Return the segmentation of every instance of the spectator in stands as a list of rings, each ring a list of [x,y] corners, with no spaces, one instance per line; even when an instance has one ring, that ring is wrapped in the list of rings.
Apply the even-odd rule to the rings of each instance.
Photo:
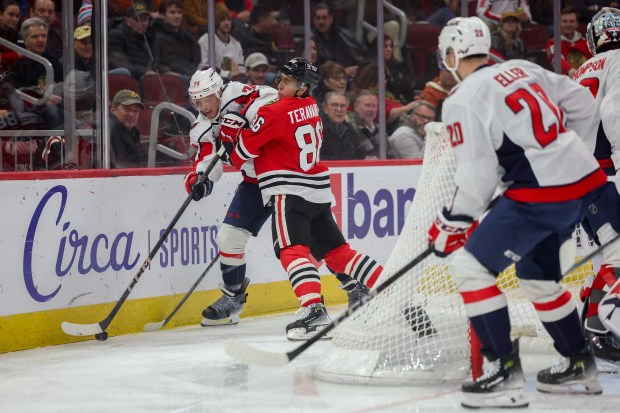
[[[561,40],[560,44],[561,50],[561,73],[571,77],[579,66],[592,57],[588,49],[586,39],[581,33],[577,31],[578,25],[578,15],[574,8],[569,6],[561,9],[560,24]],[[547,43],[547,58],[549,62],[553,62],[554,50],[554,39],[552,38]]]
[[[603,7],[609,7],[618,8],[620,3],[616,0],[573,0],[568,3],[573,6],[578,16],[579,22],[585,24],[590,23],[594,15]]]
[[[20,34],[26,49],[48,60],[52,66],[53,74],[53,79],[47,79],[46,69],[43,65],[25,56],[21,57],[14,65],[14,79],[18,88],[25,88],[29,94],[33,95],[37,98],[43,97],[46,90],[46,84],[52,87],[56,82],[62,82],[63,78],[62,67],[57,59],[50,55],[47,50],[47,33],[48,27],[46,22],[40,18],[34,17],[25,20],[22,24]],[[56,129],[62,127],[63,121],[62,111],[59,105],[62,101],[62,97],[54,91],[43,104],[35,107],[35,112],[44,117],[48,129]]]
[[[193,34],[195,38],[198,38],[208,31],[208,17],[207,0],[183,0],[183,12],[186,17],[189,31]]]
[[[357,159],[378,159],[379,155],[379,127],[375,121],[378,114],[378,100],[377,96],[367,90],[361,90],[357,95],[354,104],[354,111],[348,117],[348,122],[351,126],[354,132],[354,157]]]
[[[3,0],[0,4],[0,37],[10,41],[13,43],[17,43],[18,37],[18,26],[20,18],[20,12],[18,3],[14,0]]]
[[[181,0],[163,0],[158,8],[160,19],[157,19],[152,26],[154,32],[153,51],[154,60],[159,73],[170,74],[179,76],[186,84],[189,84],[189,79],[196,69],[200,61],[200,49],[198,43],[190,32],[180,28],[183,17]]]
[[[426,136],[425,126],[434,120],[436,111],[435,106],[428,102],[423,100],[418,100],[414,106],[411,115],[403,115],[403,122],[388,139],[393,154],[396,158],[411,159],[423,158],[425,147],[425,134]]]
[[[267,79],[269,74],[269,63],[266,56],[261,53],[256,52],[248,56],[245,62],[245,66],[247,70],[248,79],[247,84],[252,85],[264,85],[268,83]]]
[[[460,0],[430,0],[430,4],[434,11],[426,20],[428,24],[444,25],[450,20],[460,14]]]
[[[230,35],[232,25],[231,12],[225,5],[218,3],[215,7],[215,56],[215,66],[221,68],[220,77],[231,79],[236,75],[246,71],[242,46],[237,39]],[[198,41],[201,51],[201,61],[203,65],[208,65],[208,34],[204,34]]]
[[[84,0],[82,3],[78,12],[77,21],[77,26],[91,26],[92,14],[93,9],[92,8],[92,4],[90,0]]]
[[[251,13],[255,3],[251,0],[226,0],[225,4],[230,11],[233,20],[233,24],[235,27],[242,24],[244,25],[248,25],[250,20]]]
[[[504,60],[517,59],[523,59],[525,56],[525,50],[523,41],[519,36],[521,31],[521,27],[518,16],[515,12],[503,12],[497,32],[492,34],[492,46],[491,53],[499,57]]]
[[[439,70],[439,75],[431,81],[427,82],[423,90],[416,98],[416,100],[424,100],[432,104],[436,109],[436,121],[441,121],[441,109],[443,102],[449,93],[456,84],[456,81],[453,75],[447,70],[443,64],[439,51],[436,54],[436,59]]]
[[[331,91],[335,91],[341,93],[347,93],[347,77],[345,69],[343,66],[333,61],[327,61],[319,67],[320,78],[319,82],[312,93],[319,106],[323,103],[326,94]]]
[[[147,30],[150,20],[150,16],[148,8],[144,2],[136,0],[128,10],[123,22],[109,31],[108,36],[108,49],[109,53],[108,62],[108,67],[111,73],[123,73],[115,69],[124,69],[129,72],[131,76],[138,80],[146,74],[154,74],[152,58],[149,52],[149,44],[151,41],[151,33]]]
[[[89,72],[94,75],[95,73],[95,62],[93,56],[93,52],[92,31],[90,26],[80,26],[75,29],[74,34],[75,66],[75,70]],[[64,58],[61,62],[63,63]]]
[[[242,45],[244,55],[248,56],[253,53],[260,52],[268,58],[270,65],[279,65],[277,51],[271,33],[274,26],[278,23],[279,15],[278,11],[267,5],[259,3],[254,6],[251,13],[250,22],[250,27],[239,26],[230,32]]]
[[[530,22],[532,18],[529,5],[527,0],[478,0],[477,7],[477,15],[485,21],[490,26],[492,31],[497,28],[501,20],[501,16],[504,12],[511,11],[516,12],[518,18],[521,23],[525,23]]]
[[[331,60],[340,64],[344,67],[348,77],[353,78],[357,75],[358,67],[365,53],[364,48],[357,42],[352,34],[346,29],[333,25],[334,18],[328,5],[324,3],[319,3],[314,7],[313,18],[313,26],[312,30],[318,52],[318,65],[322,64],[327,61]]]
[[[394,58],[394,43],[392,38],[388,35],[384,35],[383,48],[383,55],[387,81],[386,88],[396,99],[402,103],[407,103],[413,100],[414,96],[414,87],[413,74],[408,74],[403,63]],[[376,38],[369,44],[367,61],[376,61],[376,55],[377,47]]]
[[[402,114],[411,110],[415,102],[413,101],[406,104],[401,103],[386,87],[385,98],[386,130],[389,135],[398,127],[398,120]],[[367,63],[360,71],[355,81],[355,90],[358,94],[363,89],[367,89],[377,96],[378,94],[378,87],[377,83],[378,77],[378,67],[376,63]],[[384,76],[384,80],[387,84],[387,73]]]
[[[349,105],[349,99],[344,93],[332,91],[326,94],[323,106],[323,110],[320,114],[323,125],[323,139],[321,147],[320,156],[320,160],[348,160],[355,159],[355,150],[354,141],[355,133],[352,127],[346,121],[347,109]]]
[[[56,18],[56,13],[55,2],[52,0],[34,0],[33,6],[30,10],[30,17],[36,17],[40,18],[46,22],[48,27],[47,42],[47,46],[46,50],[47,54],[52,56],[57,59],[61,58],[63,54],[63,39],[61,31],[55,26]]]
[[[112,168],[127,168],[144,166],[146,158],[145,154],[140,147],[140,133],[137,127],[141,109],[145,109],[140,97],[136,92],[127,89],[123,89],[116,93],[113,99],[110,109],[110,143],[111,147],[110,162]]]

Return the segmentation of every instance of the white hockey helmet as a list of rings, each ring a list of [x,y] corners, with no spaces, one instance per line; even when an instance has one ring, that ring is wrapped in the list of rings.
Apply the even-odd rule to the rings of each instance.
[[[441,56],[442,62],[445,66],[456,78],[460,80],[456,74],[460,59],[470,56],[479,55],[488,55],[491,45],[491,37],[489,28],[479,17],[457,17],[450,20],[442,30],[439,36],[439,40],[438,45]],[[449,66],[447,62],[447,57],[449,48],[453,51],[455,59],[454,67]]]
[[[190,84],[188,89],[189,97],[193,107],[199,110],[196,105],[195,101],[202,98],[215,94],[219,101],[221,97],[223,81],[219,74],[212,68],[207,68],[209,69],[195,71],[190,80]],[[216,117],[219,116],[219,109]]]
[[[590,52],[594,55],[609,48],[613,44],[620,44],[620,10],[615,8],[603,7],[598,13],[594,15],[591,21],[587,26],[586,33],[587,45]]]

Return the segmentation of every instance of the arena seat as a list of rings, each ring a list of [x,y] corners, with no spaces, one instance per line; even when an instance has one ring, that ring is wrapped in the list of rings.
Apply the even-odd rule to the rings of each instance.
[[[407,43],[410,48],[412,65],[414,71],[416,82],[416,88],[431,79],[431,75],[436,72],[435,68],[431,68],[430,65],[435,63],[434,55],[438,46],[438,38],[443,26],[439,25],[433,25],[422,23],[418,23],[408,25],[407,32]]]
[[[185,108],[188,104],[187,86],[179,76],[168,74],[158,75],[154,74],[144,76],[141,81],[144,92],[144,105],[152,108],[162,102],[168,102],[176,104]]]
[[[112,101],[114,97],[117,92],[123,89],[128,89],[134,91],[139,94],[142,95],[139,83],[136,79],[132,77],[127,75],[117,74],[108,74],[108,80],[109,100]]]

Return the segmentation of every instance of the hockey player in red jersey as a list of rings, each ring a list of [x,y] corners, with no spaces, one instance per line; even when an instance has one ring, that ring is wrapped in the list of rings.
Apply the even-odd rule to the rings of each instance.
[[[266,86],[252,86],[237,82],[224,83],[221,77],[212,69],[195,72],[190,82],[189,93],[192,103],[199,111],[199,115],[190,132],[190,139],[197,151],[194,161],[194,171],[187,175],[185,182],[186,188],[196,201],[211,193],[215,181],[219,180],[223,170],[221,163],[211,172],[204,184],[196,185],[199,175],[209,163],[221,143],[218,138],[221,128],[225,130],[235,129],[240,130],[247,126],[246,118],[253,118],[260,107],[277,98],[277,90]],[[220,252],[220,264],[223,280],[220,288],[223,294],[218,300],[204,309],[201,326],[237,324],[247,296],[246,292],[250,279],[246,274],[245,248],[249,239],[257,235],[265,222],[271,214],[271,208],[264,206],[252,161],[242,165],[243,180],[235,192],[218,233],[216,241]],[[350,300],[353,294],[359,292],[364,286],[339,273],[338,278],[344,284]]]
[[[620,180],[616,172],[620,167],[620,120],[617,109],[620,99],[620,10],[613,8],[603,8],[592,19],[586,30],[586,37],[589,49],[593,56],[577,70],[573,80],[588,88],[596,100],[597,108],[592,124],[585,139],[603,169],[615,182],[608,182],[600,198],[594,200],[593,207],[589,208],[582,225],[588,234],[599,244],[607,244],[620,233]],[[613,362],[615,366],[604,363],[598,363],[608,369],[616,370],[620,365],[620,315],[615,310],[620,297],[620,243],[616,242],[603,249],[603,261],[600,269],[595,277],[589,277],[586,281],[580,295],[584,302],[585,320],[585,328],[592,345],[595,356],[603,360]]]
[[[518,352],[518,341],[511,342],[509,314],[505,295],[496,287],[496,276],[514,263],[522,292],[529,299],[563,359],[556,365],[537,373],[537,390],[549,393],[601,394],[602,389],[597,380],[597,367],[585,340],[575,302],[567,289],[560,283],[563,271],[574,263],[575,245],[571,235],[593,199],[601,193],[607,179],[594,157],[579,137],[586,133],[594,115],[595,105],[590,93],[564,76],[555,74],[525,60],[512,60],[492,66],[487,65],[491,42],[488,26],[477,17],[452,19],[443,29],[439,37],[439,48],[445,65],[460,82],[444,102],[442,113],[456,160],[455,189],[451,202],[440,211],[429,231],[429,241],[438,255],[444,256],[456,251],[450,264],[451,272],[464,301],[466,314],[483,347],[482,352],[486,359],[485,374],[462,386],[464,407],[526,407],[529,402],[522,391],[525,381]],[[498,188],[504,194],[470,235],[470,226],[485,212]]]
[[[287,338],[291,340],[306,340],[330,322],[321,295],[321,285],[318,271],[311,261],[311,254],[317,259],[324,259],[327,266],[335,271],[347,274],[371,289],[383,268],[371,258],[352,249],[347,242],[334,221],[331,210],[332,195],[328,167],[320,161],[319,153],[323,136],[323,131],[318,107],[310,92],[318,81],[317,68],[305,59],[294,58],[282,67],[277,78],[279,99],[260,108],[249,129],[243,130],[240,135],[233,129],[222,129],[220,136],[236,144],[230,155],[231,164],[240,169],[246,162],[253,160],[264,204],[273,207],[272,230],[275,252],[289,276],[293,289],[302,307],[296,314],[298,319],[286,327]]]

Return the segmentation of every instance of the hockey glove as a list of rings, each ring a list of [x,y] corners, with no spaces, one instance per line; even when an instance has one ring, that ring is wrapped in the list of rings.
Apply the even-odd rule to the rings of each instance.
[[[185,186],[187,193],[191,195],[193,200],[198,201],[203,198],[207,196],[212,192],[213,186],[213,182],[207,178],[202,182],[200,182],[201,176],[203,175],[202,172],[198,173],[193,171],[186,175],[185,180]]]
[[[478,224],[473,222],[472,218],[462,215],[451,216],[445,207],[437,216],[428,233],[428,241],[429,245],[433,245],[435,254],[440,257],[445,257],[461,247],[465,244],[468,237]]]
[[[230,112],[223,115],[220,119],[220,131],[219,135],[220,139],[223,143],[227,143],[236,144],[239,137],[242,131],[248,123],[246,118],[242,114],[234,112]]]

